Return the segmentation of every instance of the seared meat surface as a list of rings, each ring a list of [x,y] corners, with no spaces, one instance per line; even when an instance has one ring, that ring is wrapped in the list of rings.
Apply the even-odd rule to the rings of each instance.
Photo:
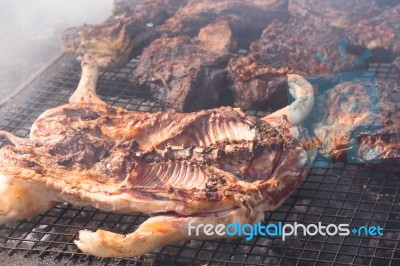
[[[106,105],[94,93],[98,75],[97,65],[91,56],[85,55],[82,62],[82,78],[75,93],[70,99],[70,103],[44,112],[33,124],[29,139],[19,138],[7,132],[0,132],[2,136],[6,137],[16,146],[7,146],[0,149],[0,203],[0,224],[30,217],[47,210],[55,203],[65,201],[78,206],[90,206],[119,213],[141,212],[154,214],[134,232],[127,236],[103,230],[94,232],[82,230],[76,243],[83,252],[102,257],[119,257],[138,256],[163,245],[189,239],[204,239],[211,238],[203,233],[196,236],[188,234],[189,222],[193,225],[203,224],[256,223],[264,218],[264,211],[277,209],[302,182],[309,170],[302,168],[313,162],[314,154],[305,150],[301,142],[307,131],[300,126],[295,126],[306,118],[313,106],[312,86],[301,77],[293,75],[289,77],[289,84],[294,90],[295,104],[262,119],[257,119],[229,107],[184,114],[134,112]]]
[[[113,20],[97,25],[86,25],[68,29],[63,33],[62,40],[62,50],[65,52],[72,52],[80,55],[86,52],[90,52],[96,60],[101,68],[106,69],[113,69],[122,66],[128,62],[133,56],[139,52],[153,40],[157,37],[157,34],[140,21],[130,18],[122,18],[124,19]]]
[[[144,47],[159,36],[152,28],[146,27],[147,23],[162,23],[176,11],[186,0],[123,0],[125,1],[115,0],[113,12],[116,16],[103,23],[95,25],[85,25],[68,29],[64,33],[62,37],[62,50],[65,52],[75,53],[79,55],[86,53],[90,53],[96,60],[101,68],[106,69],[112,69],[123,66],[132,58],[140,53]]]
[[[289,8],[290,14],[294,17],[302,17],[311,20],[322,20],[335,27],[344,29],[355,24],[361,19],[368,18],[378,15],[380,13],[380,9],[374,0],[339,0],[335,1],[317,0],[289,0]]]
[[[217,1],[211,0],[192,0],[182,7],[169,19],[158,30],[174,35],[188,35],[193,36],[197,35],[200,29],[209,24],[219,21],[227,21],[232,30],[235,39],[238,43],[239,47],[248,47],[251,41],[256,39],[267,24],[274,19],[284,19],[288,17],[287,6],[287,1],[275,0],[221,0]]]
[[[336,160],[344,160],[349,159],[353,162],[378,163],[382,165],[400,166],[399,162],[400,156],[400,109],[399,105],[400,97],[400,85],[393,82],[378,80],[376,84],[372,81],[346,82],[339,84],[316,98],[316,105],[313,113],[311,117],[313,131],[316,137],[321,141],[325,155]]]
[[[225,80],[226,73],[225,69],[230,51],[235,49],[235,45],[229,25],[223,21],[205,27],[200,32],[197,38],[192,39],[187,36],[170,37],[164,36],[156,40],[144,49],[134,75],[134,84],[150,91],[151,93],[165,108],[180,111],[192,111],[206,108],[215,107],[224,88],[223,84]]]
[[[229,77],[235,100],[235,106],[244,108],[286,105],[288,101],[288,96],[286,92],[286,73],[294,73],[309,76],[327,75],[352,68],[352,64],[357,61],[357,57],[349,54],[345,56],[339,47],[342,36],[340,31],[321,21],[317,25],[305,18],[291,18],[288,23],[276,20],[266,27],[260,38],[251,45],[248,56],[232,59],[229,63]]]

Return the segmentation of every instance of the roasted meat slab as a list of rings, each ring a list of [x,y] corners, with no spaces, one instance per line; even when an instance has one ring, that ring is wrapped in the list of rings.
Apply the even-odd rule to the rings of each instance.
[[[267,24],[274,19],[284,19],[288,17],[287,6],[287,1],[275,0],[221,0],[217,1],[213,0],[192,0],[182,7],[158,29],[161,31],[166,32],[171,35],[188,35],[193,36],[197,35],[200,29],[209,24],[219,21],[226,21],[230,26],[236,41],[238,41],[238,46],[247,48],[251,41],[256,39]]]
[[[400,114],[399,110],[400,92],[400,85],[397,83],[379,80],[377,81],[358,81],[344,82],[337,85],[316,98],[316,106],[310,118],[312,130],[317,138],[321,141],[325,155],[336,160],[349,160],[352,162],[375,163],[373,164],[396,166],[400,171]]]
[[[226,76],[226,72],[225,68],[231,51],[235,49],[235,43],[228,23],[221,21],[207,26],[200,30],[198,37],[192,39],[188,36],[170,37],[164,36],[156,40],[144,49],[134,75],[134,81],[135,85],[149,91],[166,109],[172,109],[178,111],[193,111],[205,108],[215,107],[220,97],[224,90],[223,84]]]
[[[247,56],[232,59],[229,63],[229,77],[235,100],[235,106],[243,108],[274,106],[287,104],[288,98],[286,91],[286,74],[292,73],[309,76],[327,75],[352,68],[358,58],[340,50],[339,45],[343,36],[340,31],[321,21],[317,24],[305,18],[291,18],[288,23],[276,20],[266,27],[259,39],[251,44],[250,51]]]
[[[141,51],[147,44],[158,36],[152,29],[146,27],[146,24],[131,18],[123,18],[116,20],[116,19],[96,25],[85,25],[68,29],[63,33],[62,40],[62,50],[65,52],[72,52],[79,55],[84,53],[90,52],[96,60],[101,68],[106,69],[111,69],[123,66],[137,53]]]
[[[79,55],[86,53],[91,53],[102,69],[111,69],[124,66],[128,60],[141,52],[143,48],[160,35],[151,28],[147,27],[147,23],[161,23],[173,14],[178,9],[180,5],[185,3],[185,0],[139,0],[123,1],[115,0],[113,12],[116,15],[103,23],[95,25],[85,25],[68,29],[64,33],[62,37],[62,50],[65,52],[75,53]]]
[[[185,114],[133,112],[104,104],[94,92],[99,71],[93,58],[87,55],[82,60],[82,79],[75,94],[69,99],[71,103],[45,111],[34,123],[28,139],[19,138],[7,132],[0,132],[15,145],[0,148],[0,203],[0,224],[26,218],[47,210],[56,202],[67,202],[80,206],[90,206],[119,213],[142,212],[153,215],[132,234],[123,235],[101,230],[94,232],[82,230],[76,243],[83,252],[102,257],[117,257],[138,256],[160,246],[188,239],[208,239],[203,233],[197,236],[188,236],[188,224],[196,225],[201,224],[255,223],[263,219],[265,211],[276,209],[302,182],[309,170],[303,168],[311,163],[315,155],[305,150],[300,140],[307,132],[300,126],[294,128],[292,124],[300,124],[311,111],[314,101],[311,85],[299,76],[289,76],[289,84],[293,89],[296,100],[292,105],[262,119],[247,116],[239,110],[228,107]]]

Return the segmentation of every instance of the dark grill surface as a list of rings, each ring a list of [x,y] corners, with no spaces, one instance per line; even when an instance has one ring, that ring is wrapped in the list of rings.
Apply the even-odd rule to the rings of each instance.
[[[277,211],[267,214],[267,221],[273,223],[314,223],[331,224],[349,223],[350,227],[378,225],[384,228],[384,235],[375,237],[350,235],[351,236],[302,236],[290,237],[285,241],[272,237],[257,237],[248,242],[244,239],[199,241],[188,241],[160,248],[139,258],[119,259],[101,259],[83,254],[73,243],[80,229],[90,229],[105,228],[115,232],[126,233],[132,232],[141,223],[147,219],[146,215],[136,213],[129,215],[118,215],[89,208],[79,208],[66,204],[59,204],[48,212],[25,221],[0,226],[0,256],[10,255],[9,261],[21,257],[38,258],[47,265],[66,264],[123,265],[256,265],[275,264],[286,265],[299,264],[303,265],[330,264],[334,262],[339,265],[375,265],[400,264],[400,177],[357,165],[336,164],[331,169],[313,169],[303,185]],[[63,55],[50,64],[48,68],[23,88],[21,92],[0,107],[0,128],[14,133],[20,136],[27,136],[32,122],[46,109],[66,103],[69,96],[77,85],[80,77],[80,67],[74,58]],[[119,72],[102,72],[98,86],[101,97],[111,104],[132,110],[151,111],[160,111],[160,107],[149,99],[146,94],[132,87],[129,78],[135,67],[135,59]],[[369,66],[376,70],[379,78],[399,80],[399,76],[386,64]],[[249,114],[260,116],[265,114],[257,110],[248,110]]]

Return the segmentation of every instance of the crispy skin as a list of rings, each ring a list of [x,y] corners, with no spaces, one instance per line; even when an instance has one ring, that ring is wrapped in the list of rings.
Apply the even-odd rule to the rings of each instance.
[[[305,19],[318,21],[322,20],[335,27],[342,28],[344,29],[355,24],[361,19],[368,18],[378,15],[380,13],[380,9],[374,0],[365,0],[361,1],[357,0],[340,0],[336,1],[316,0],[289,0],[289,10],[292,16],[297,17],[304,17]]]
[[[351,44],[358,47],[367,48],[372,50],[374,54],[373,60],[384,62],[392,61],[395,57],[400,55],[400,30],[399,26],[400,20],[400,3],[397,6],[387,9],[376,17],[366,17],[354,24],[347,27],[344,31]]]
[[[398,103],[400,99],[400,84],[379,80],[376,85],[372,82],[347,82],[339,84],[316,99],[316,105],[313,119],[314,119],[313,130],[316,136],[323,145],[324,153],[335,160],[346,160],[348,156],[353,161],[366,163],[370,162],[382,165],[388,165],[400,167],[399,161],[400,155],[400,115]],[[326,112],[319,112],[322,110],[326,110]],[[378,95],[373,94],[377,91]]]
[[[244,57],[232,59],[229,63],[229,77],[234,95],[235,99],[235,105],[242,108],[283,106],[287,104],[288,99],[286,91],[286,73],[294,73],[309,76],[315,76],[326,75],[351,68],[352,64],[358,59],[352,55],[347,55],[343,63],[341,53],[338,46],[342,36],[340,31],[321,21],[317,25],[304,18],[293,18],[287,23],[276,20],[266,27],[261,37],[251,45],[250,51],[248,55]],[[317,57],[317,53],[323,55],[330,62],[325,62]]]
[[[134,75],[134,83],[138,86],[150,91],[153,96],[166,108],[178,111],[192,111],[207,108],[215,107],[224,88],[223,84],[226,73],[225,69],[230,51],[234,49],[235,46],[229,26],[226,22],[219,22],[205,27],[200,32],[197,38],[192,39],[186,36],[175,37],[171,38],[164,36],[156,40],[148,47],[143,52]]]
[[[279,18],[284,19],[288,17],[287,6],[287,1],[273,0],[222,0],[218,1],[210,0],[196,1],[198,0],[192,0],[182,7],[169,19],[158,30],[174,35],[181,35],[183,34],[193,36],[197,35],[200,29],[209,24],[219,21],[227,21],[231,28],[235,39],[238,43],[239,47],[243,47],[247,48],[251,41],[256,39],[267,24],[273,20]]]
[[[146,24],[151,22],[157,24],[163,23],[169,17],[178,9],[180,5],[187,1],[181,0],[143,0],[121,1],[115,0],[113,12],[116,15],[103,23],[95,25],[86,25],[70,28],[65,31],[62,36],[62,51],[81,55],[85,53],[91,53],[101,69],[115,69],[123,66],[133,57],[141,53],[144,47],[149,44],[160,35]]]

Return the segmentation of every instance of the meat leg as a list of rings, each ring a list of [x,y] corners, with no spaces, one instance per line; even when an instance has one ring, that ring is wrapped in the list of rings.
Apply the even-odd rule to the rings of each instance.
[[[152,217],[139,226],[137,230],[127,235],[119,234],[104,230],[98,230],[94,232],[86,230],[79,231],[79,239],[74,242],[83,252],[100,257],[133,257],[142,255],[151,251],[158,247],[191,239],[192,240],[210,239],[223,237],[217,235],[209,236],[205,235],[203,230],[199,230],[199,235],[196,235],[196,226],[201,225],[211,224],[215,226],[218,224],[222,224],[226,226],[231,223],[237,222],[243,224],[253,222],[249,215],[242,207],[228,212],[224,212],[220,214],[207,214],[207,216],[203,216],[182,217],[170,215],[160,215]],[[261,220],[265,214],[261,213],[256,220]]]
[[[295,101],[289,105],[265,117],[264,120],[268,121],[269,119],[285,116],[288,118],[292,125],[298,125],[302,123],[310,114],[314,106],[315,99],[314,94],[314,90],[311,84],[301,76],[292,74],[287,74],[288,78],[289,90],[290,94],[295,98]]]
[[[17,220],[23,220],[44,212],[52,208],[55,203],[48,189],[42,185],[26,181],[18,178],[8,177],[0,173],[0,224],[4,224],[16,221]]]

